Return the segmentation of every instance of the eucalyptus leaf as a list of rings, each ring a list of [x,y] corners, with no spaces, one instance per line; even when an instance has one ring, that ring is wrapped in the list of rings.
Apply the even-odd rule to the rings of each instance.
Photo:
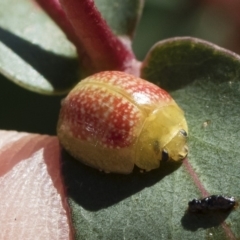
[[[239,56],[236,54],[206,41],[195,38],[185,37],[177,37],[156,43],[150,50],[143,62],[141,72],[141,77],[156,84],[165,89],[170,90],[174,90],[184,86],[194,81],[197,76],[208,78],[212,81],[232,81],[240,74],[239,63]]]
[[[75,230],[75,239],[192,239],[240,239],[240,208],[232,211],[197,214],[187,212],[188,202],[194,198],[201,198],[209,194],[220,194],[234,197],[239,200],[240,194],[239,156],[240,142],[240,120],[239,116],[240,94],[240,80],[239,73],[240,65],[239,56],[212,44],[197,39],[185,38],[175,38],[161,43],[153,48],[145,63],[142,72],[146,78],[157,81],[170,89],[170,93],[185,112],[189,128],[189,157],[180,165],[162,164],[159,169],[143,174],[136,169],[129,175],[105,174],[85,166],[63,153],[63,173],[68,193],[68,199],[71,209],[73,225]]]
[[[79,64],[77,58],[75,47],[67,40],[65,35],[38,5],[33,0],[0,0],[0,73],[21,86],[33,91],[46,94],[59,94],[67,92],[78,80]]]

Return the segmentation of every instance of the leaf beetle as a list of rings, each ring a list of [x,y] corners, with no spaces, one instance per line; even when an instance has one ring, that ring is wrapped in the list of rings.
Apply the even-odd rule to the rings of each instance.
[[[147,81],[123,72],[113,71],[104,71],[90,76],[79,82],[62,102],[57,129],[57,133],[61,144],[72,156],[89,166],[108,172],[122,173],[127,174],[132,172],[134,165],[136,165],[141,169],[148,171],[159,167],[161,161],[169,161],[167,160],[179,161],[183,159],[187,156],[188,150],[186,143],[187,141],[188,129],[184,113],[172,98],[166,91]]]

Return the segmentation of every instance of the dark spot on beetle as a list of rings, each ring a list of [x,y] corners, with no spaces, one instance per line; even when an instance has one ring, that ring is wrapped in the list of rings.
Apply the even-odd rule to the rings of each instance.
[[[211,196],[201,199],[194,199],[188,203],[188,210],[191,212],[203,212],[215,210],[229,210],[236,206],[236,202],[234,198],[235,197],[228,197],[220,195],[211,195]]]
[[[162,161],[168,161],[169,159],[168,151],[164,149],[163,148],[162,155]]]
[[[179,132],[184,136],[187,137],[187,132],[183,129],[182,128]]]

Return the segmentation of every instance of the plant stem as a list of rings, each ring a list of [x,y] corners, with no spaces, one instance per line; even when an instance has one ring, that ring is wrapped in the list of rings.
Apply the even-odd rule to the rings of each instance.
[[[79,45],[79,41],[77,37],[71,24],[67,18],[65,13],[62,8],[58,0],[36,0],[39,4],[48,14],[58,25],[65,33],[70,41],[73,42],[76,46]]]
[[[93,67],[93,64],[86,53],[86,52],[80,38],[76,35],[75,31],[71,23],[68,19],[64,11],[63,10],[59,0],[36,0],[38,3],[48,14],[62,30],[66,35],[69,40],[74,44],[77,49],[78,55],[80,62],[83,67],[82,71],[86,71],[87,72],[82,74],[83,76],[88,73],[92,73],[91,72]]]
[[[96,8],[93,0],[60,0],[68,18],[72,25],[74,29],[77,36],[81,41],[87,54],[90,58],[94,66],[94,71],[113,70],[119,70],[123,71],[128,68],[135,59],[133,52],[116,37],[112,32],[109,27],[106,23],[102,18],[100,13]]]

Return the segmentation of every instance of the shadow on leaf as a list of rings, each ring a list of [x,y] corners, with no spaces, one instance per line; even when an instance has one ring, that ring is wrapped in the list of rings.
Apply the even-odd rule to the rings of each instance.
[[[181,222],[183,227],[187,230],[193,231],[197,231],[200,228],[206,229],[219,226],[222,222],[223,223],[228,216],[231,212],[232,211],[221,211],[223,212],[217,211],[211,211],[213,212],[203,213],[194,213],[186,212],[186,214],[182,217]]]
[[[107,174],[87,166],[74,159],[64,150],[62,152],[62,170],[67,191],[67,195],[84,208],[91,211],[97,211],[101,209],[106,208],[140,191],[145,188],[153,185],[180,167],[181,164],[161,164],[160,168],[147,173],[140,173],[139,169],[136,167],[132,173],[128,175],[116,174]]]
[[[78,73],[79,69],[79,64],[76,58],[72,58],[61,56],[45,50],[38,46],[33,44],[30,42],[0,27],[0,41],[4,44],[19,56],[26,62],[32,66],[35,70],[45,77],[56,90],[65,90],[71,88],[79,80]]]

